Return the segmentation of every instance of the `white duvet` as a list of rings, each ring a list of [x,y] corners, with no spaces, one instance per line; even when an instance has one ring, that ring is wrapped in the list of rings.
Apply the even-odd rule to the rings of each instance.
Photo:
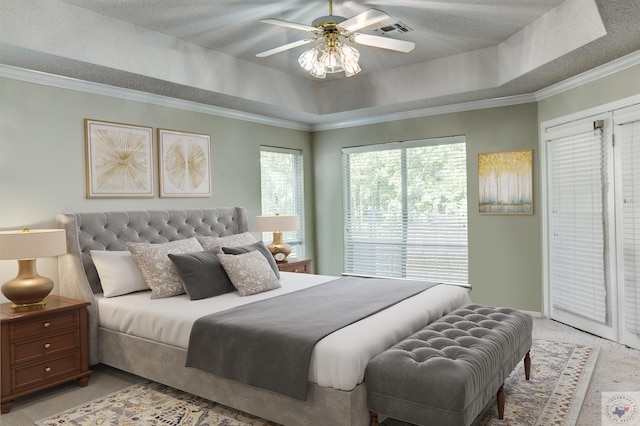
[[[453,285],[438,285],[358,322],[335,332],[319,341],[313,350],[309,372],[309,380],[321,386],[349,391],[363,381],[366,366],[370,359],[405,337],[454,309],[471,302],[467,288]],[[195,320],[202,316],[313,286],[336,279],[337,277],[281,272],[281,288],[249,296],[241,297],[235,292],[207,299],[192,301],[185,295],[161,299],[150,299],[150,291],[109,298],[98,296],[99,322],[102,328],[113,330],[187,349],[190,331]]]

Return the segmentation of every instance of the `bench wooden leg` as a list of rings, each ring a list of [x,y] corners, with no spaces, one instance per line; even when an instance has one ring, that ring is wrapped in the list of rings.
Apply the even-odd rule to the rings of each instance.
[[[531,363],[530,352],[527,352],[526,356],[525,354],[524,362],[525,376],[526,380],[529,380],[530,378]]]
[[[372,411],[370,411],[370,420],[371,418],[370,426],[379,426],[378,414]]]
[[[497,398],[498,418],[503,420],[504,416],[505,400],[504,383],[499,389],[497,393]]]

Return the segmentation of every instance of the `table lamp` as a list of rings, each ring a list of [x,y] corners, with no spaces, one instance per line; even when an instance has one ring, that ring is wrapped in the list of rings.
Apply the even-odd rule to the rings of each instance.
[[[66,253],[66,244],[65,231],[61,229],[44,229],[32,230],[28,228],[21,230],[0,232],[0,260],[17,259],[19,270],[16,277],[4,283],[1,288],[2,294],[13,303],[11,307],[16,310],[42,307],[45,303],[44,299],[51,291],[54,285],[51,279],[38,275],[36,268],[36,259],[42,257],[50,257]]]
[[[267,247],[274,257],[277,263],[287,263],[287,257],[291,252],[291,246],[282,240],[282,232],[287,231],[299,230],[299,221],[297,215],[275,215],[271,216],[256,216],[256,230],[263,232],[273,232],[273,241]]]

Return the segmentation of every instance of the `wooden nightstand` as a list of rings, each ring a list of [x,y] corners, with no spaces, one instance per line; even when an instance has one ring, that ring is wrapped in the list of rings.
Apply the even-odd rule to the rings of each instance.
[[[10,303],[0,304],[1,342],[1,413],[9,413],[15,398],[30,394],[75,379],[82,388],[87,385],[92,372],[88,367],[87,306],[88,302],[52,295],[46,298],[46,306],[37,310],[17,312],[11,309]]]
[[[288,272],[307,273],[311,273],[311,265],[312,259],[304,259],[298,260],[296,259],[292,259],[285,263],[277,263],[279,271]]]

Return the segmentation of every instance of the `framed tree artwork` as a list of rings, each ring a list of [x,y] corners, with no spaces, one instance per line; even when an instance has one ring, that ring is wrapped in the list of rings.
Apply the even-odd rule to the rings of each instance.
[[[152,128],[150,127],[85,119],[85,153],[86,175],[86,194],[88,198],[141,198],[154,196],[153,181],[153,167]]]
[[[158,129],[160,192],[160,197],[211,197],[210,135],[162,129]]]
[[[533,150],[521,150],[519,151],[511,151],[491,153],[478,153],[479,214],[529,215],[533,213]]]

